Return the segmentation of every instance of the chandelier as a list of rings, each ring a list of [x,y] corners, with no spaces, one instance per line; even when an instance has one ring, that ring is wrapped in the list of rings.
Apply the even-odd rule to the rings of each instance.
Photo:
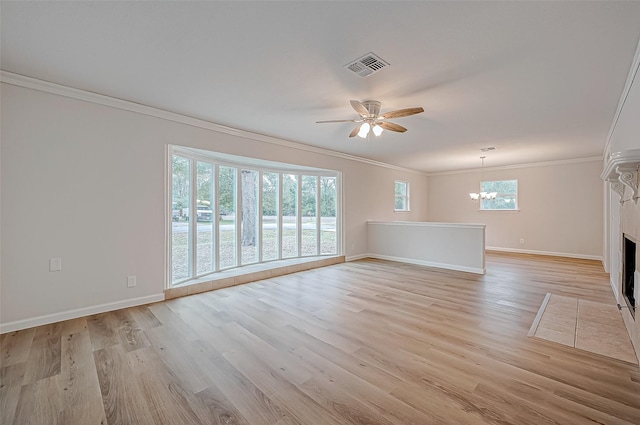
[[[470,199],[475,201],[480,199],[483,200],[494,200],[497,196],[497,192],[487,192],[483,191],[478,193],[473,192],[469,193]],[[481,156],[481,184],[481,186],[484,181],[484,162],[485,156]]]

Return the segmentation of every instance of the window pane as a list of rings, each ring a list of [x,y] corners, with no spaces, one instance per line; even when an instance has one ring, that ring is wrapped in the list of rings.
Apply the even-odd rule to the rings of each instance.
[[[219,254],[220,268],[227,268],[236,266],[236,231],[237,203],[236,199],[237,187],[236,168],[223,166],[219,166],[219,213],[222,220],[220,221]]]
[[[205,274],[214,271],[214,219],[215,215],[213,209],[214,203],[213,193],[214,195],[213,185],[214,181],[213,176],[214,165],[198,161],[197,164],[197,200],[196,204],[197,212],[197,252],[196,263],[197,275]]]
[[[270,173],[264,172],[263,177],[262,232],[262,261],[274,260],[278,258],[278,199],[279,175],[276,173]]]
[[[321,177],[321,190],[320,199],[321,205],[320,209],[321,215],[321,254],[337,254],[336,231],[336,177]]]
[[[301,256],[318,255],[318,241],[317,226],[318,222],[317,211],[317,192],[318,176],[302,176],[302,237]]]
[[[408,210],[408,186],[407,182],[397,181],[395,183],[395,195],[394,210]]]
[[[481,202],[481,209],[512,210],[517,208],[517,180],[502,180],[500,181],[485,181],[481,183],[481,192],[496,193],[496,198],[490,200],[484,198]]]
[[[297,228],[297,198],[298,176],[289,174],[283,174],[282,217],[283,225],[282,232],[282,258],[298,257]]]
[[[241,172],[242,213],[241,231],[242,255],[242,264],[248,264],[257,262],[259,258],[258,255],[258,180],[259,171],[242,169]]]
[[[171,254],[172,274],[171,282],[174,283],[190,277],[189,260],[191,255],[190,248],[191,247],[188,217],[188,209],[191,201],[190,194],[190,186],[191,174],[190,161],[186,158],[174,155],[172,159],[172,250]]]

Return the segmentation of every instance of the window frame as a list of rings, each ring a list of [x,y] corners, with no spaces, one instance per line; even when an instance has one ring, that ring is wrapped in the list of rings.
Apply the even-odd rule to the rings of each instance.
[[[410,212],[410,184],[408,181],[398,180],[394,180],[394,212]],[[399,184],[404,185],[404,193],[400,195],[396,194],[396,186]],[[396,208],[396,202],[399,198],[403,200],[404,208],[400,209]]]
[[[479,211],[489,211],[512,212],[519,212],[519,183],[518,179],[501,179],[499,180],[484,180],[480,182],[480,192],[492,192],[484,189],[485,183],[508,182],[515,182],[515,193],[497,192],[495,200],[501,199],[505,199],[507,197],[513,197],[514,203],[514,208],[485,208],[485,200],[481,199],[479,201]],[[510,201],[505,201],[508,203]]]
[[[237,156],[222,154],[218,157],[215,152],[175,145],[168,145],[166,204],[168,213],[167,224],[167,244],[166,249],[167,261],[166,288],[170,288],[227,270],[245,265],[258,264],[294,258],[317,257],[342,255],[344,243],[342,216],[342,173],[336,170],[327,170]],[[197,250],[191,249],[188,254],[188,277],[173,281],[173,258],[173,161],[174,156],[188,159],[191,168],[195,168],[198,162],[213,164],[214,176],[213,198],[214,210],[214,240],[212,248],[215,252],[214,271],[202,274],[196,273],[195,265]],[[297,226],[297,256],[283,258],[282,234],[284,230],[282,217],[283,179],[284,175],[294,175],[300,184],[304,176],[316,176],[316,241],[317,251],[316,255],[303,255],[301,214],[303,201],[301,184],[297,185],[297,197],[296,208],[298,212],[296,219]],[[235,168],[236,176],[236,235],[236,259],[235,266],[220,267],[220,224],[218,217],[220,210],[220,181],[219,170],[222,166]],[[242,191],[240,174],[243,169],[258,172],[258,201],[257,251],[258,261],[247,264],[242,263],[240,240],[241,232]],[[275,258],[263,259],[262,244],[262,210],[263,206],[262,179],[264,173],[274,173],[278,175],[278,186],[276,202],[277,212],[277,252]],[[319,189],[322,177],[335,179],[335,252],[322,253],[321,211],[323,192]],[[197,221],[189,222],[189,247],[193,248],[197,239]],[[197,188],[195,170],[190,170],[190,196],[196,197]]]

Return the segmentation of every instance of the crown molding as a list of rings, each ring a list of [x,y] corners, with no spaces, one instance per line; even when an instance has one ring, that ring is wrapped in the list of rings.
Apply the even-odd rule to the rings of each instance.
[[[547,166],[553,166],[574,164],[581,163],[594,162],[598,161],[599,162],[603,161],[603,157],[588,157],[584,158],[577,158],[571,159],[550,161],[531,163],[527,163],[510,165],[469,169],[427,173],[428,177],[434,176],[449,175],[475,173],[485,171],[495,171],[517,169],[529,168]]]
[[[12,85],[35,90],[101,105],[136,113],[229,135],[313,153],[364,163],[370,165],[426,176],[427,173],[336,151],[312,146],[301,143],[225,126],[208,121],[191,117],[181,114],[156,108],[142,104],[97,93],[70,87],[6,71],[0,69],[0,82]]]

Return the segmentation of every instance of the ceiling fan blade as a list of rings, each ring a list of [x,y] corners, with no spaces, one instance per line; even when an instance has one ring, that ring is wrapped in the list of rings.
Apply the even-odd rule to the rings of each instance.
[[[353,120],[330,120],[320,121],[316,121],[316,123],[333,123],[352,122],[361,122],[364,120],[355,120],[351,119]]]
[[[387,112],[381,115],[381,118],[386,119],[404,117],[413,115],[424,112],[424,109],[421,107],[417,107],[413,108],[409,108],[403,109]]]
[[[400,132],[402,133],[407,131],[408,130],[404,127],[394,123],[382,121],[377,123],[380,127],[384,128],[384,129],[396,132]]]
[[[356,112],[362,117],[366,117],[370,115],[368,110],[362,104],[362,103],[356,100],[350,100],[351,105]]]
[[[355,137],[358,133],[361,127],[360,124],[353,129],[349,135],[350,138]]]

